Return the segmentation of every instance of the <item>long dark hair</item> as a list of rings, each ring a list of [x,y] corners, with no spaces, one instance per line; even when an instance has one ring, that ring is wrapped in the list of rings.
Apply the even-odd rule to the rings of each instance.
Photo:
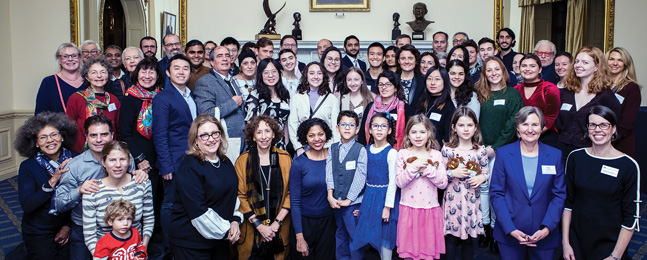
[[[387,134],[386,140],[391,146],[396,145],[397,141],[395,137],[395,122],[390,114],[383,112],[377,112],[371,117],[369,125],[371,125],[376,118],[383,118],[387,120],[388,122],[389,128],[391,131],[391,133]],[[369,139],[368,144],[373,144],[376,142],[375,141],[372,134],[371,134]]]
[[[377,80],[377,84],[379,84],[379,80],[384,77],[384,78],[388,79],[391,84],[395,87],[395,94],[394,92],[395,97],[402,101],[405,101],[405,97],[403,87],[402,89],[400,78],[396,72],[391,71],[387,69],[378,75]]]
[[[451,60],[451,56],[457,49],[461,49],[463,52],[463,59],[462,61],[467,64],[469,64],[469,53],[465,46],[460,45],[456,45],[458,46],[455,46],[449,51],[447,59],[450,60]]]
[[[449,81],[449,77],[446,69],[442,67],[434,66],[427,71],[427,73],[425,76],[425,89],[424,94],[420,97],[419,102],[418,110],[426,114],[428,108],[435,107],[442,109],[448,102],[451,103],[451,86]],[[440,96],[439,96],[432,101],[432,94],[427,90],[426,85],[426,79],[435,71],[439,71],[440,75],[443,80],[443,89]]]
[[[330,46],[323,52],[320,61],[325,77],[328,77],[327,73],[334,73],[327,70],[325,66],[325,60],[329,52],[334,51],[339,53],[340,57],[340,63],[339,68],[335,73],[332,79],[335,90],[339,90],[340,88],[343,84],[345,80],[345,74],[344,72],[345,70],[341,61],[341,51],[337,48],[333,46]]]
[[[320,63],[315,61],[306,65],[298,87],[297,88],[297,92],[300,94],[307,94],[310,90],[310,85],[308,81],[308,77],[309,69],[313,66],[318,66],[322,73],[322,82],[318,89],[318,95],[323,96],[332,92],[328,86],[329,81],[327,76],[325,74],[325,70],[324,66]]]
[[[263,81],[262,75],[263,71],[270,63],[274,65],[278,73],[277,84],[274,86],[275,92],[279,98],[283,101],[289,101],[290,97],[289,91],[285,87],[282,82],[281,77],[281,72],[279,63],[277,61],[270,58],[265,58],[259,62],[257,69],[256,78],[256,89],[259,94],[259,99],[266,99],[271,100],[271,93],[269,87]]]
[[[456,101],[456,107],[462,106],[466,106],[470,102],[474,92],[474,88],[472,83],[469,79],[469,70],[464,62],[459,60],[452,60],[447,62],[446,66],[448,74],[452,67],[457,66],[463,68],[465,76],[463,83],[456,89],[454,97]]]

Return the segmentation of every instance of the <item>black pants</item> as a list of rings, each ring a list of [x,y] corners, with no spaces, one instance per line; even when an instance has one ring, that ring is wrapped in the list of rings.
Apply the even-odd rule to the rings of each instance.
[[[232,259],[228,245],[229,241],[227,240],[213,240],[212,247],[207,249],[195,249],[178,246],[172,243],[171,242],[170,246],[173,256],[175,260],[228,260]]]
[[[70,259],[70,255],[69,242],[62,246],[54,241],[55,234],[32,235],[23,233],[22,237],[25,244],[26,251],[27,255],[27,259]]]
[[[302,225],[303,235],[308,245],[309,253],[307,257],[303,257],[301,253],[297,251],[296,245],[297,243],[296,236],[293,226],[290,227],[290,259],[314,259],[318,260],[335,259],[335,235],[336,227],[334,214],[329,214],[331,215],[320,218],[309,218],[302,215]]]

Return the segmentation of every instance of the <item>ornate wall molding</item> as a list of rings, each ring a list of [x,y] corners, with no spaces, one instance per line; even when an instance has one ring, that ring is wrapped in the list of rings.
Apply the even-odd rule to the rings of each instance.
[[[79,5],[78,0],[71,0],[69,1],[70,11],[70,42],[76,44],[77,46],[80,44],[79,37],[80,32],[79,27]]]
[[[615,0],[606,0],[605,5],[605,24],[604,39],[605,37],[604,46],[604,51],[605,53],[614,47],[614,37],[615,15]]]
[[[496,39],[496,35],[499,30],[503,28],[503,17],[504,19],[503,12],[503,5],[502,0],[494,0],[494,28],[493,35],[492,39]]]

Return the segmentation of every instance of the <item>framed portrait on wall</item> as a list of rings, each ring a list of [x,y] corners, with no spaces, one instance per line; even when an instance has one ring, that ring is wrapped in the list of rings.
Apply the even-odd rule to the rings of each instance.
[[[162,17],[162,28],[161,30],[162,34],[160,39],[162,39],[168,34],[173,34],[177,35],[177,32],[176,27],[177,29],[176,15],[171,13],[165,12],[163,12]]]
[[[366,12],[370,11],[370,0],[310,0],[310,11],[313,12]]]

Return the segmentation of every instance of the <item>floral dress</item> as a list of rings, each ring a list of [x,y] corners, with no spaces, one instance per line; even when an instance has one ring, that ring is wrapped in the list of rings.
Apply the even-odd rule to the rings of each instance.
[[[280,102],[272,102],[271,99],[259,99],[259,95],[258,91],[254,88],[249,94],[246,100],[245,107],[245,122],[249,121],[253,117],[259,115],[267,115],[277,120],[278,123],[281,130],[285,131],[284,127],[285,127],[290,111],[289,100],[283,100]],[[285,149],[285,145],[287,145],[287,140],[282,140],[277,143],[276,147],[280,149]]]
[[[450,176],[448,185],[444,193],[443,204],[445,235],[450,234],[463,240],[470,236],[474,238],[483,233],[481,202],[480,197],[480,191],[479,187],[473,187],[466,182],[467,178],[456,178]],[[449,160],[452,158],[456,158],[461,161],[460,166],[470,162],[478,164],[481,169],[481,173],[489,178],[488,159],[484,145],[476,149],[466,150],[455,148],[451,148],[446,146],[441,150],[443,157],[448,158],[448,175],[451,171]]]

